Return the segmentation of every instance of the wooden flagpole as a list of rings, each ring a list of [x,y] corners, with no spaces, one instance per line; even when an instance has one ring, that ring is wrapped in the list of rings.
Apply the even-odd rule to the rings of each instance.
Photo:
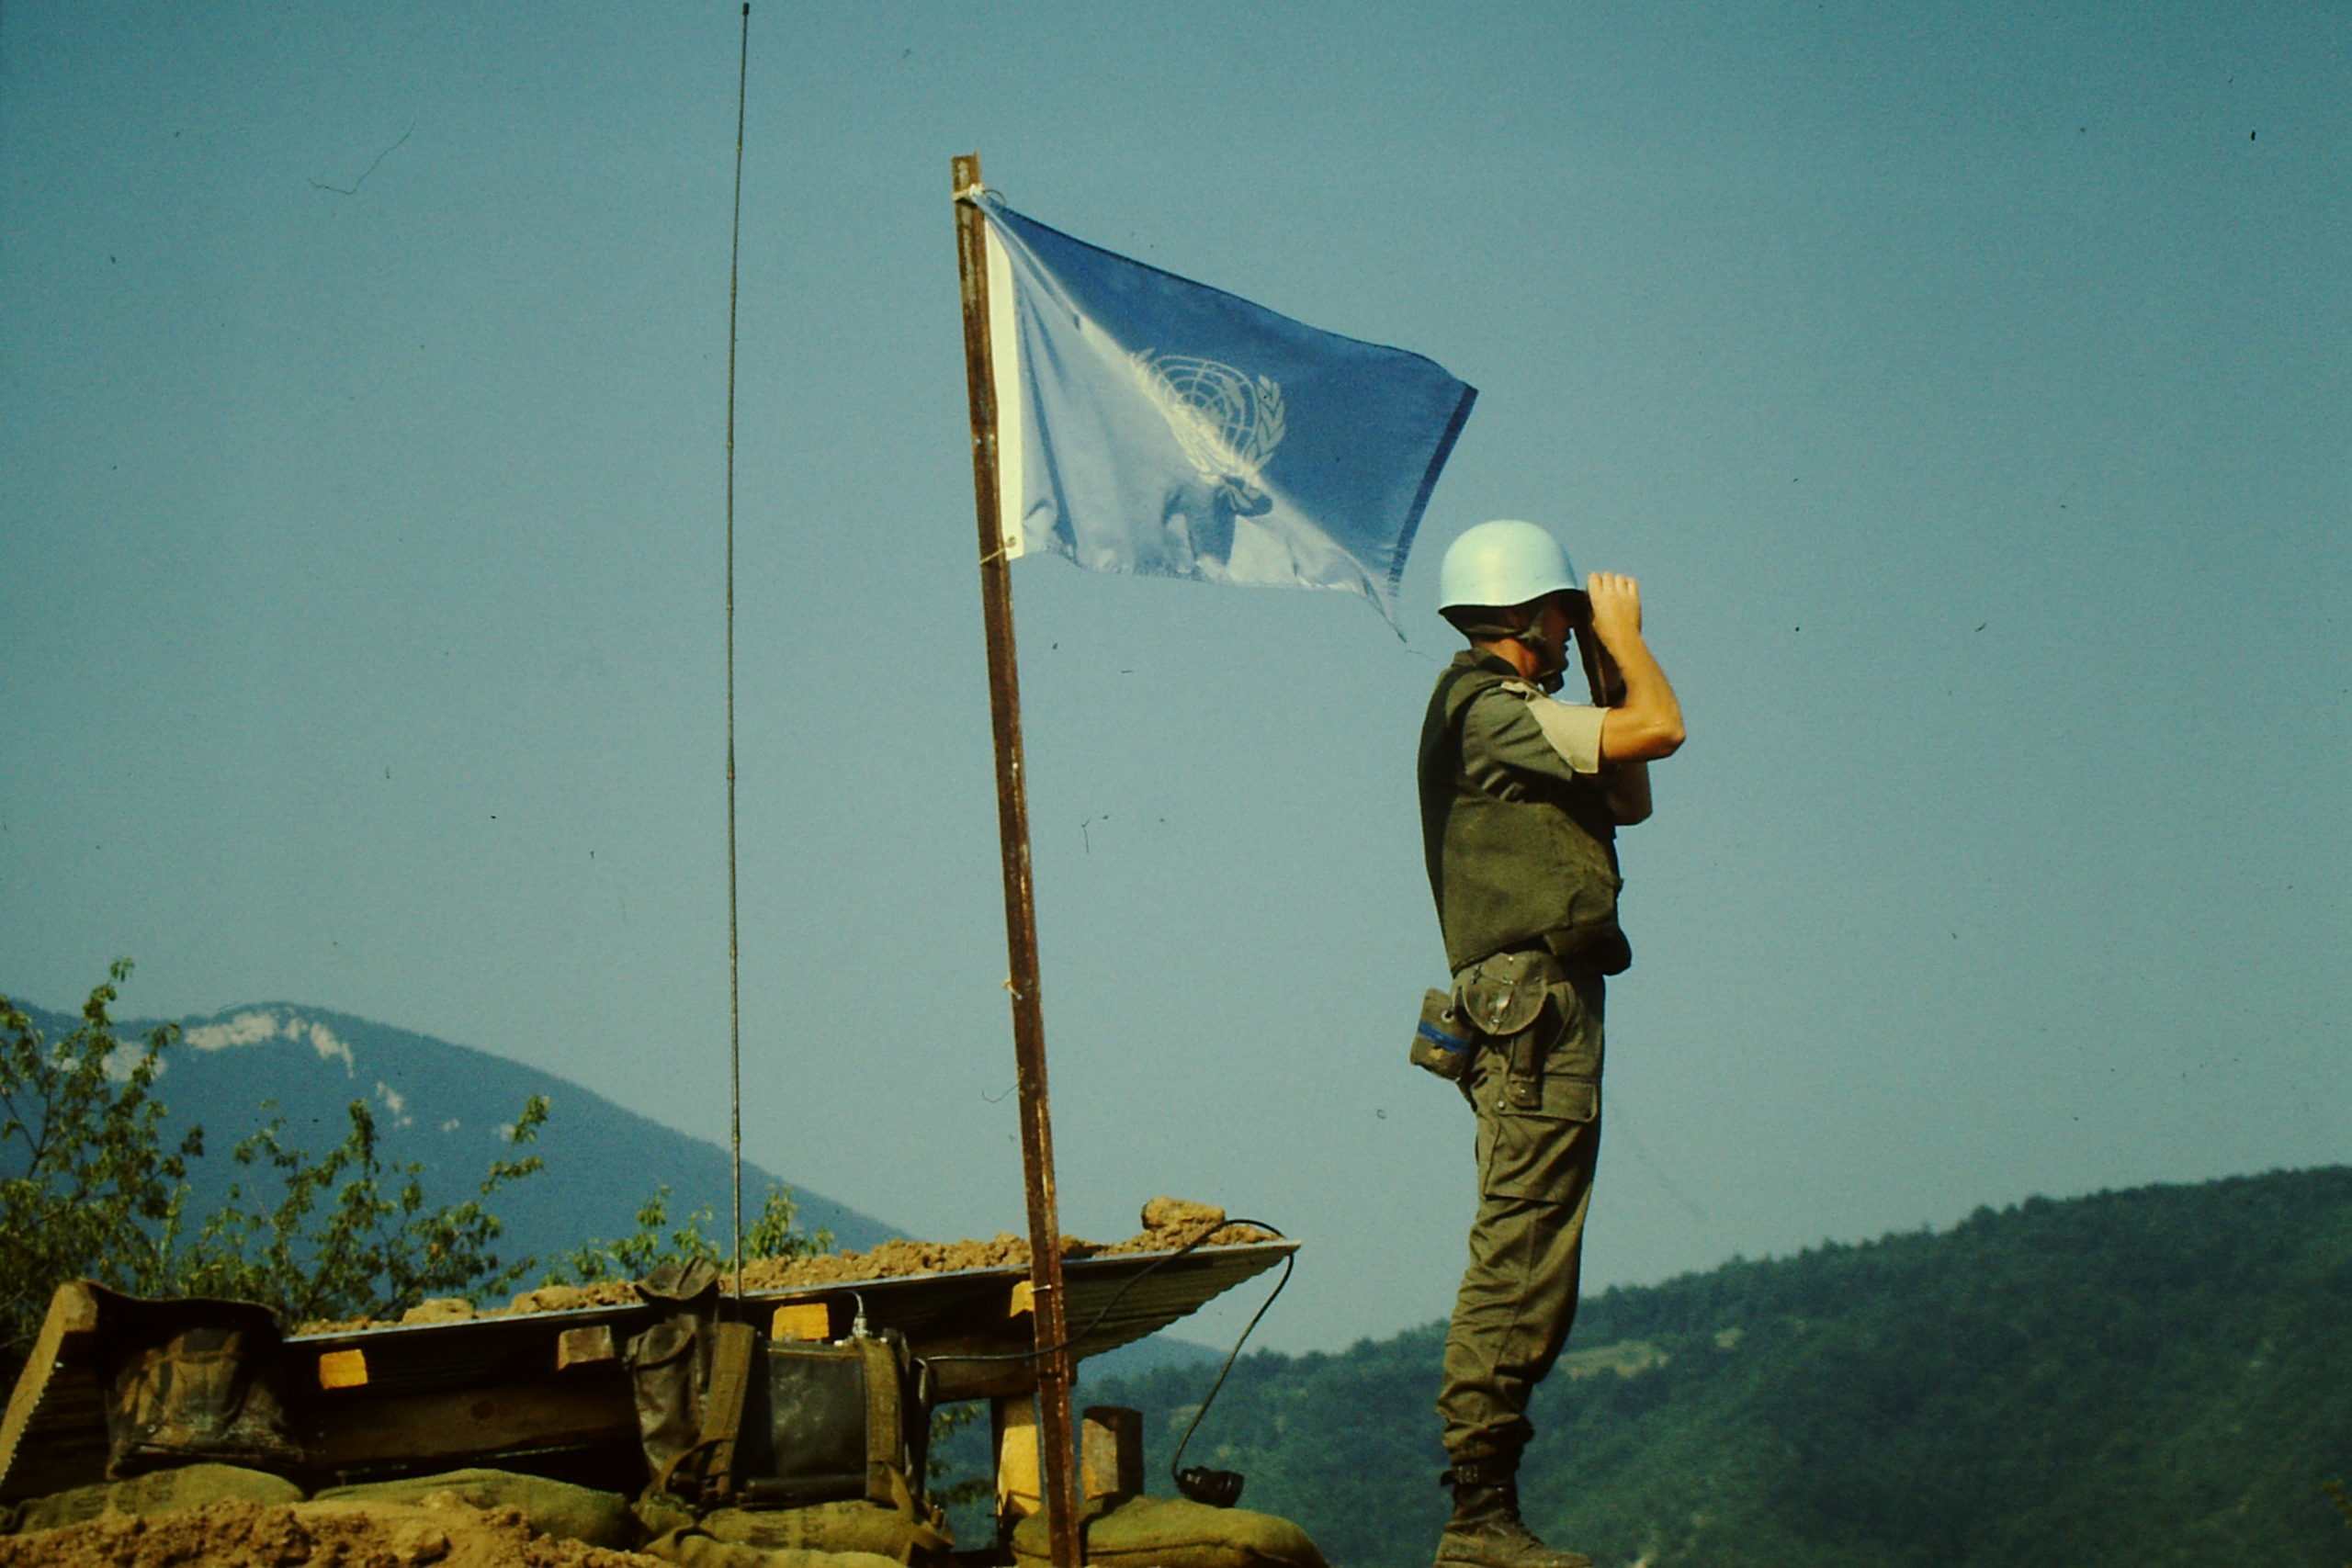
[[[1071,1402],[1072,1365],[1067,1332],[1043,1030],[1011,582],[1001,527],[995,390],[991,369],[984,216],[971,200],[957,200],[956,220],[982,596],[995,752],[1012,1006],[1029,1232],[1043,1499],[1055,1568],[1079,1568],[1081,1561]],[[954,189],[960,196],[981,186],[980,159],[975,152],[953,159]]]

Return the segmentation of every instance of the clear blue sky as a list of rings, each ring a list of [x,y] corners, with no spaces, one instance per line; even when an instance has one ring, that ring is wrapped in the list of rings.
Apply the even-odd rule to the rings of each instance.
[[[1334,1348],[1446,1310],[1471,1198],[1466,1112],[1402,1059],[1418,997],[1443,970],[1419,859],[1409,753],[1446,629],[1427,612],[1442,545],[1492,514],[1556,526],[1581,565],[1636,572],[1692,730],[1624,852],[1638,965],[1612,993],[1609,1131],[1588,1265],[1600,1284],[1958,1218],[1978,1204],[2346,1157],[2352,451],[2352,31],[2341,6],[761,6],[752,17],[739,398],[739,702],[747,1153],[793,1178],[933,1237],[1022,1228],[947,164],[972,148],[1015,208],[1330,329],[1426,353],[1482,389],[1404,585],[1409,644],[1345,597],[1091,577],[1050,558],[1017,568],[1050,1049],[1067,1229],[1115,1237],[1155,1191],[1224,1201],[1308,1243],[1270,1343]],[[12,0],[0,22],[0,988],[58,1008],[131,953],[130,1011],[175,1016],[280,999],[351,1011],[548,1066],[695,1134],[725,1135],[727,1017],[720,574],[736,6],[116,6]]]

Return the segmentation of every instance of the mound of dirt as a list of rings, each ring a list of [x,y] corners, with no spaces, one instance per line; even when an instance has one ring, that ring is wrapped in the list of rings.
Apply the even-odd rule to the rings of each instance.
[[[220,1568],[667,1568],[658,1558],[532,1535],[519,1509],[480,1510],[442,1493],[413,1505],[315,1502],[272,1506],[227,1500],[187,1511],[147,1516],[111,1514],[65,1529],[0,1538],[0,1568],[176,1568],[198,1563]]]
[[[996,1267],[1028,1268],[1032,1253],[1026,1239],[1007,1231],[988,1241],[969,1240],[945,1244],[891,1240],[863,1253],[842,1252],[802,1258],[767,1258],[746,1261],[743,1271],[746,1290],[780,1290]],[[1275,1239],[1271,1234],[1250,1224],[1229,1224],[1222,1208],[1157,1197],[1144,1206],[1144,1231],[1124,1241],[1104,1246],[1064,1235],[1059,1247],[1065,1259],[1175,1251],[1196,1241],[1204,1246],[1238,1245]]]
[[[978,1269],[1029,1266],[1030,1247],[1026,1238],[1006,1231],[990,1239],[941,1243],[892,1239],[862,1253],[845,1251],[811,1257],[752,1258],[743,1265],[744,1290],[759,1291],[801,1289],[888,1278],[909,1277]],[[1242,1245],[1276,1239],[1272,1234],[1254,1225],[1228,1224],[1223,1209],[1160,1196],[1144,1204],[1141,1233],[1107,1246],[1064,1235],[1060,1239],[1062,1256],[1069,1259],[1175,1251],[1197,1241],[1204,1246]],[[606,1280],[584,1286],[548,1286],[519,1293],[507,1307],[477,1310],[463,1301],[432,1301],[411,1309],[401,1321],[415,1323],[568,1310],[589,1306],[633,1304],[640,1299],[632,1281]],[[384,1325],[371,1319],[304,1323],[296,1332],[305,1335],[347,1332]],[[731,1273],[722,1280],[732,1291]]]

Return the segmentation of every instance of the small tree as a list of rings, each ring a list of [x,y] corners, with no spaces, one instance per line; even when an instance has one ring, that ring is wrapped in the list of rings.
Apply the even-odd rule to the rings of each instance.
[[[241,1183],[175,1263],[174,1282],[180,1292],[265,1302],[293,1322],[395,1316],[429,1297],[496,1293],[509,1289],[532,1266],[529,1258],[506,1266],[490,1247],[503,1229],[481,1201],[544,1168],[539,1156],[493,1161],[475,1200],[428,1210],[419,1163],[386,1168],[379,1156],[377,1125],[366,1101],[354,1100],[347,1108],[351,1127],[343,1143],[320,1159],[285,1143],[282,1116],[237,1145],[231,1156],[240,1166],[266,1168],[279,1176],[284,1195],[266,1214],[246,1206]],[[546,1098],[532,1095],[506,1136],[516,1145],[531,1143],[549,1112]]]
[[[165,1107],[152,1095],[164,1051],[177,1037],[175,1026],[156,1027],[135,1050],[115,1036],[109,1010],[132,966],[119,959],[84,1005],[81,1024],[52,1045],[8,999],[0,997],[0,1363],[12,1372],[31,1346],[57,1282],[83,1275],[124,1291],[151,1293],[169,1290],[186,1194],[187,1161],[203,1153],[202,1129],[192,1127],[175,1148],[163,1145]]]
[[[353,1102],[346,1139],[321,1159],[285,1143],[282,1117],[234,1146],[232,1160],[276,1173],[284,1191],[273,1207],[254,1207],[241,1182],[191,1238],[187,1235],[187,1162],[205,1154],[202,1128],[190,1128],[175,1145],[164,1145],[166,1107],[152,1092],[177,1026],[157,1026],[133,1045],[117,1036],[110,1010],[132,965],[119,959],[84,1005],[81,1024],[59,1042],[48,1042],[24,1011],[0,997],[0,1379],[11,1380],[34,1339],[56,1284],[79,1276],[137,1294],[212,1294],[259,1302],[296,1323],[320,1317],[390,1316],[431,1294],[477,1294],[506,1289],[532,1265],[529,1258],[506,1266],[491,1248],[502,1228],[481,1201],[542,1167],[537,1156],[493,1161],[475,1200],[429,1208],[418,1164],[386,1167],[379,1156],[376,1122],[363,1101]],[[531,1097],[508,1134],[516,1145],[530,1143],[548,1114],[546,1100]]]
[[[559,1258],[544,1277],[543,1284],[560,1285],[644,1278],[662,1262],[706,1259],[723,1264],[730,1261],[719,1239],[707,1234],[704,1227],[714,1221],[710,1206],[690,1213],[672,1227],[668,1213],[671,1190],[666,1185],[658,1188],[638,1213],[638,1231],[616,1241],[592,1240]],[[796,1226],[797,1208],[788,1188],[771,1188],[764,1197],[760,1214],[742,1237],[745,1258],[796,1258],[830,1251],[834,1239],[830,1230],[804,1231]]]

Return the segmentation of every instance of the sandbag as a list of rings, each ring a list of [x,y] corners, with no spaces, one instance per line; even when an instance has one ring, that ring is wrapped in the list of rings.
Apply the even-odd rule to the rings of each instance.
[[[267,1506],[301,1501],[304,1494],[293,1483],[270,1472],[218,1463],[196,1463],[174,1469],[153,1471],[124,1481],[96,1483],[27,1500],[18,1507],[14,1528],[21,1533],[66,1528],[107,1514],[152,1515],[195,1508],[232,1498]]]
[[[897,1559],[863,1551],[827,1551],[791,1548],[763,1549],[753,1545],[718,1540],[697,1527],[684,1527],[664,1532],[638,1549],[640,1553],[688,1568],[900,1568]]]
[[[703,1517],[699,1529],[718,1540],[771,1551],[870,1553],[905,1564],[943,1557],[952,1546],[941,1520],[862,1500],[845,1500],[787,1509],[720,1509]]]
[[[491,1469],[467,1469],[440,1474],[335,1487],[319,1492],[316,1501],[415,1504],[436,1493],[447,1493],[469,1506],[485,1510],[511,1507],[520,1511],[534,1534],[580,1541],[591,1545],[626,1551],[636,1543],[639,1533],[628,1499],[618,1495],[540,1477]]]
[[[649,1540],[679,1530],[692,1529],[697,1525],[697,1514],[674,1495],[649,1488],[631,1505],[631,1511],[638,1524],[639,1539]]]
[[[1086,1562],[1094,1568],[1327,1568],[1325,1561],[1302,1529],[1284,1518],[1235,1508],[1217,1508],[1182,1499],[1132,1495],[1081,1519]],[[1013,1530],[1012,1550],[1021,1568],[1046,1568],[1051,1557],[1046,1522],[1042,1513],[1025,1517]]]

